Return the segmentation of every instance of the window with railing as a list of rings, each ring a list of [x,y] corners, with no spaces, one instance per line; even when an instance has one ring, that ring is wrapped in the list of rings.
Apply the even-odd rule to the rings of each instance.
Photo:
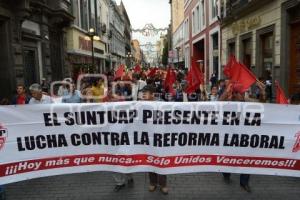
[[[235,11],[242,8],[247,6],[249,3],[253,1],[254,0],[225,0],[227,1],[223,1],[221,5],[221,12],[222,12],[221,14],[223,18],[230,15]]]

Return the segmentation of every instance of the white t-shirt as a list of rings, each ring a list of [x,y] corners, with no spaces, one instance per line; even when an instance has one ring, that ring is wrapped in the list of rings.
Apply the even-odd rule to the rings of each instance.
[[[143,94],[141,91],[143,90],[143,89],[147,84],[146,82],[142,80],[138,80],[136,85],[136,89],[135,93],[136,92],[134,96],[134,100],[137,100],[142,98]]]
[[[47,96],[43,94],[41,100],[36,100],[35,98],[31,98],[29,102],[30,105],[39,104],[52,104],[53,102],[50,96]]]

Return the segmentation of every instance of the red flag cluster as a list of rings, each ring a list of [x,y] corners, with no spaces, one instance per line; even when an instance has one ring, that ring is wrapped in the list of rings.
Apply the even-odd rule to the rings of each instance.
[[[204,75],[202,71],[194,64],[193,63],[188,73],[186,78],[188,85],[187,90],[186,88],[186,93],[189,94],[193,93],[194,92],[199,88],[201,84],[204,84]]]
[[[243,93],[248,90],[251,86],[253,84],[257,81],[256,77],[246,66],[241,63],[238,62],[234,56],[231,56],[227,64],[224,69],[224,73],[230,80],[234,85],[234,87],[238,92]]]

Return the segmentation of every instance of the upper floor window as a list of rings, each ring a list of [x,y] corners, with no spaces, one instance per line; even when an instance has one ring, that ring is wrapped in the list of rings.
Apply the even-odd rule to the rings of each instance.
[[[89,19],[88,15],[89,17],[89,11],[88,0],[83,0],[79,1],[80,3],[80,14],[81,28],[85,30],[88,30],[89,25],[88,21]]]
[[[95,0],[90,0],[89,3],[90,7],[89,8],[90,14],[89,18],[90,16],[90,19],[89,28],[93,28],[96,29],[96,9]]]
[[[71,0],[71,5],[72,13],[75,18],[74,20],[74,24],[77,26],[80,26],[80,21],[79,23],[80,19],[80,15],[79,17],[80,14],[78,0],[73,0],[72,2]]]
[[[193,10],[192,15],[192,33],[195,34],[199,33],[201,28],[201,18],[200,5],[197,5],[195,9]]]
[[[201,29],[200,27],[201,31],[205,26],[206,22],[205,24],[205,9],[206,11],[205,6],[205,2],[206,1],[202,0],[200,2],[200,25]]]
[[[211,15],[211,19],[213,19],[217,18],[217,17],[219,14],[219,0],[210,0],[211,4],[210,8],[211,10],[210,9]]]
[[[185,41],[189,40],[189,19],[186,19],[184,23],[184,35]]]

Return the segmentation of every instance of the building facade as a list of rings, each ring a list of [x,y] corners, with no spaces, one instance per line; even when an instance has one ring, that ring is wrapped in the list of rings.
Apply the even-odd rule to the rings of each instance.
[[[174,64],[178,66],[180,68],[184,68],[185,66],[185,54],[184,49],[185,51],[184,44],[184,28],[183,24],[184,20],[184,1],[180,0],[171,0],[170,2],[171,6],[171,10],[172,38],[172,49],[171,49],[173,57],[172,59]]]
[[[110,16],[109,20],[110,26],[110,32],[111,36],[110,43],[110,52],[111,56],[112,68],[115,69],[118,65],[126,63],[125,62],[126,55],[125,46],[125,21],[121,12],[118,6],[115,1],[111,1],[110,8]]]
[[[155,63],[157,66],[162,66],[162,61],[163,57],[164,49],[166,46],[168,38],[167,35],[161,35],[160,38],[161,39],[157,41],[156,44],[155,48],[156,52],[156,56]]]
[[[230,55],[233,54],[259,77],[269,80],[278,80],[287,93],[290,95],[300,91],[300,74],[298,73],[300,69],[300,6],[300,2],[295,0],[250,0],[239,1],[229,0],[223,1],[222,10],[222,53],[222,64],[225,65]]]
[[[131,42],[132,50],[133,59],[136,64],[143,64],[143,54],[139,41],[135,39],[136,40],[132,40]]]
[[[122,16],[123,16],[124,22],[125,27],[124,28],[125,48],[126,65],[129,67],[132,67],[134,64],[132,53],[131,41],[132,39],[132,29],[130,20],[125,7],[122,1],[121,2],[119,6],[118,6]]]
[[[74,23],[69,27],[67,34],[67,39],[69,68],[70,68],[75,76],[82,71],[87,72],[103,72],[109,70],[109,62],[107,58],[108,50],[108,33],[109,17],[108,19],[109,11],[109,0],[71,0],[72,7],[72,12],[75,17]],[[93,42],[88,36],[91,29],[94,30],[94,35],[98,36],[99,40]],[[94,49],[94,59],[92,56],[92,46]]]
[[[69,26],[70,22],[74,19],[70,13],[70,1],[66,0],[30,0],[10,1],[0,0],[0,45],[1,43],[0,56],[1,63],[0,70],[0,88],[1,92],[0,97],[11,97],[17,84],[23,84],[27,87],[34,83],[39,83],[43,77],[50,81],[59,80],[69,73],[65,66],[66,57],[65,34],[65,27]]]
[[[205,80],[207,84],[212,73],[216,73],[219,79],[221,75],[220,58],[221,53],[220,40],[221,36],[220,31],[220,2],[222,1],[216,0],[184,0],[184,16],[185,18],[182,25],[184,46],[185,67],[188,68],[193,64],[201,61],[205,64],[202,70],[205,75]],[[182,35],[182,32],[178,34]]]

